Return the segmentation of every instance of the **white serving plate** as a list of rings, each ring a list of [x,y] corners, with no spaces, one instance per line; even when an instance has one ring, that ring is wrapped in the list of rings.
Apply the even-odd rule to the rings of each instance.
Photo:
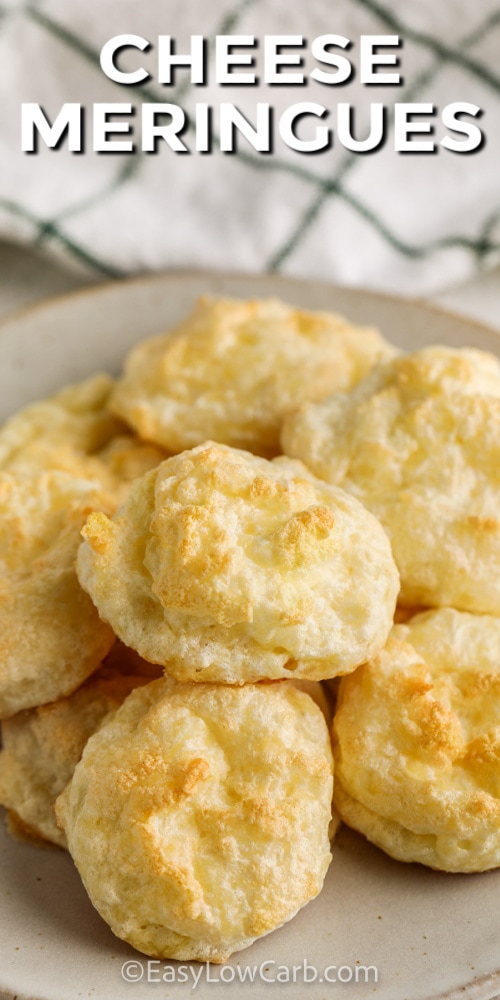
[[[233,996],[284,997],[288,1000],[367,1000],[370,996],[380,1000],[492,1000],[500,990],[500,871],[478,875],[449,875],[394,862],[359,836],[343,828],[335,844],[333,861],[322,893],[291,922],[237,955],[224,967],[185,966],[164,962],[148,966],[148,960],[114,937],[91,906],[70,857],[63,852],[20,845],[8,838],[2,823],[0,831],[0,1000],[72,1000],[83,996],[109,1000],[198,997],[202,1000],[232,1000]],[[116,373],[131,344],[181,320],[199,294],[206,292],[244,297],[274,295],[302,307],[335,310],[358,322],[377,325],[388,338],[407,351],[431,343],[471,345],[500,353],[500,336],[485,327],[418,302],[275,276],[243,276],[195,273],[171,273],[80,292],[19,314],[0,326],[0,420],[27,403],[100,369]],[[134,962],[131,972],[141,980],[130,984],[120,975],[123,962]],[[319,971],[316,981],[303,982],[304,960]],[[377,967],[378,981],[353,971],[357,965]],[[257,968],[254,983],[238,979],[245,969]],[[194,991],[191,968],[201,978]]]

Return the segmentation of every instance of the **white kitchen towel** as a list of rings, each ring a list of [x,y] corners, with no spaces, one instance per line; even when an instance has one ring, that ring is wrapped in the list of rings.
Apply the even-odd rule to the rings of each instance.
[[[274,271],[405,293],[432,294],[500,261],[500,1],[487,0],[296,0],[29,0],[0,0],[0,237],[33,244],[92,274],[115,276],[174,267]],[[308,81],[307,86],[217,86],[214,80],[214,37],[225,34],[242,36],[299,35],[305,38],[306,74],[317,64],[310,54],[311,39],[327,34],[344,35],[354,43],[346,53],[358,67],[354,79],[339,87]],[[482,108],[480,127],[486,139],[481,149],[469,154],[455,153],[437,145],[435,153],[397,153],[394,148],[393,102],[433,104],[436,142],[448,132],[439,121],[443,108],[459,100]],[[257,103],[272,103],[276,133],[273,153],[259,153],[240,135],[235,153],[220,152],[216,140],[210,156],[195,151],[192,125],[197,101],[212,105],[216,129],[220,101],[233,103],[255,124]],[[22,102],[39,103],[52,121],[65,102],[79,102],[86,107],[87,147],[82,155],[41,147],[37,156],[21,152],[20,122]],[[281,141],[276,125],[286,107],[301,101],[322,103],[330,112],[324,121],[333,129],[333,148],[312,155],[292,150]],[[162,143],[156,156],[140,151],[140,107],[144,103],[178,103],[192,124],[184,136],[190,152],[178,155]],[[92,107],[95,102],[130,102],[138,107],[132,124],[138,149],[131,153],[99,153],[92,151]],[[157,36],[173,35],[179,52],[187,50],[192,33],[206,36],[209,54],[206,87],[191,84],[188,69],[178,70],[174,87],[157,82]],[[400,35],[401,86],[361,85],[359,78],[359,35]],[[110,82],[100,68],[99,53],[109,37],[125,33],[139,34],[151,42],[151,51],[122,54],[120,66],[146,65],[153,78],[133,88]],[[356,135],[366,135],[371,102],[388,105],[385,145],[368,155],[346,150],[336,137],[336,111],[339,101],[354,105]],[[263,41],[254,55],[262,79]],[[311,119],[298,127],[310,136]]]

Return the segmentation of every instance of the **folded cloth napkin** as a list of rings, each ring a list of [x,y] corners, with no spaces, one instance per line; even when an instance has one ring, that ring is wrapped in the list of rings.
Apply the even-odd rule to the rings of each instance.
[[[500,3],[493,0],[416,0],[410,5],[394,0],[317,0],[293,4],[288,0],[162,0],[85,0],[0,0],[0,237],[36,245],[74,265],[111,277],[174,266],[248,271],[277,270],[291,274],[408,293],[431,294],[500,261],[500,194],[498,189],[500,88]],[[354,43],[344,53],[357,66],[352,78],[338,87],[308,79],[307,86],[266,85],[262,68],[264,35],[304,36],[305,73],[318,64],[309,50],[312,39],[327,34],[343,35]],[[199,101],[212,106],[216,132],[221,101],[235,104],[255,126],[258,102],[274,106],[274,151],[260,154],[239,134],[234,153],[221,152],[215,140],[211,154],[195,152],[192,126]],[[37,155],[21,152],[21,103],[39,103],[52,122],[65,102],[79,102],[86,107],[86,152],[70,153],[64,141],[56,151],[41,145]],[[333,129],[333,147],[311,155],[291,149],[280,138],[277,123],[288,106],[301,102],[317,102],[330,112],[321,122]],[[261,81],[257,86],[217,86],[213,73],[216,35],[258,36],[260,43],[254,54]],[[155,156],[140,149],[140,104],[177,103],[192,124],[183,137],[191,152],[177,154],[162,141]],[[92,150],[92,109],[95,102],[130,102],[138,107],[133,121],[135,152],[101,153]],[[173,87],[158,82],[157,36],[174,36],[179,54],[188,49],[191,34],[201,34],[208,40],[207,86],[192,84],[188,68],[177,71]],[[435,105],[435,153],[403,153],[394,151],[394,102]],[[400,86],[362,85],[360,71],[360,35],[400,36]],[[457,101],[476,105],[484,111],[477,123],[487,138],[480,149],[467,154],[451,152],[438,144],[447,131],[439,119],[443,108]],[[150,52],[123,52],[116,63],[123,69],[145,65],[152,77],[133,88],[110,81],[100,67],[100,52],[107,39],[126,32],[140,35],[152,43]],[[384,145],[367,155],[345,149],[336,134],[338,102],[353,104],[355,133],[362,139],[370,124],[370,103],[383,102],[387,107]],[[295,123],[297,134],[311,137],[312,118]]]

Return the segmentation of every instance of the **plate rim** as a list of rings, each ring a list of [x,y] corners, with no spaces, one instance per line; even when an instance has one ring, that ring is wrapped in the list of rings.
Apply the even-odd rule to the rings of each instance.
[[[0,320],[0,335],[11,325],[47,310],[92,297],[104,296],[121,287],[128,287],[160,283],[166,279],[197,280],[248,281],[250,283],[254,280],[273,282],[277,280],[301,287],[312,286],[322,287],[325,291],[366,295],[376,300],[396,305],[401,303],[453,320],[468,324],[477,331],[495,336],[500,338],[500,328],[476,318],[465,312],[445,306],[423,296],[414,296],[380,291],[361,285],[332,282],[322,279],[299,277],[278,272],[256,272],[195,268],[170,268],[154,272],[145,272],[135,275],[91,283],[68,292],[50,295],[36,302],[14,309]]]

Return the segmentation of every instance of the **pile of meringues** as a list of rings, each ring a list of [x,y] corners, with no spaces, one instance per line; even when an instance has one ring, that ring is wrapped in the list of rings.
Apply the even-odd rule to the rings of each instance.
[[[274,300],[244,302],[204,298],[181,326],[134,348],[117,383],[101,374],[17,413],[0,431],[0,713],[4,745],[0,755],[0,801],[7,807],[10,831],[68,847],[95,906],[117,935],[152,957],[219,962],[286,922],[320,891],[331,859],[330,841],[340,817],[394,857],[452,871],[479,871],[500,864],[500,365],[493,356],[475,350],[431,347],[403,356],[371,328],[355,327],[333,314],[300,311]],[[334,781],[329,724],[340,677],[333,734]]]

